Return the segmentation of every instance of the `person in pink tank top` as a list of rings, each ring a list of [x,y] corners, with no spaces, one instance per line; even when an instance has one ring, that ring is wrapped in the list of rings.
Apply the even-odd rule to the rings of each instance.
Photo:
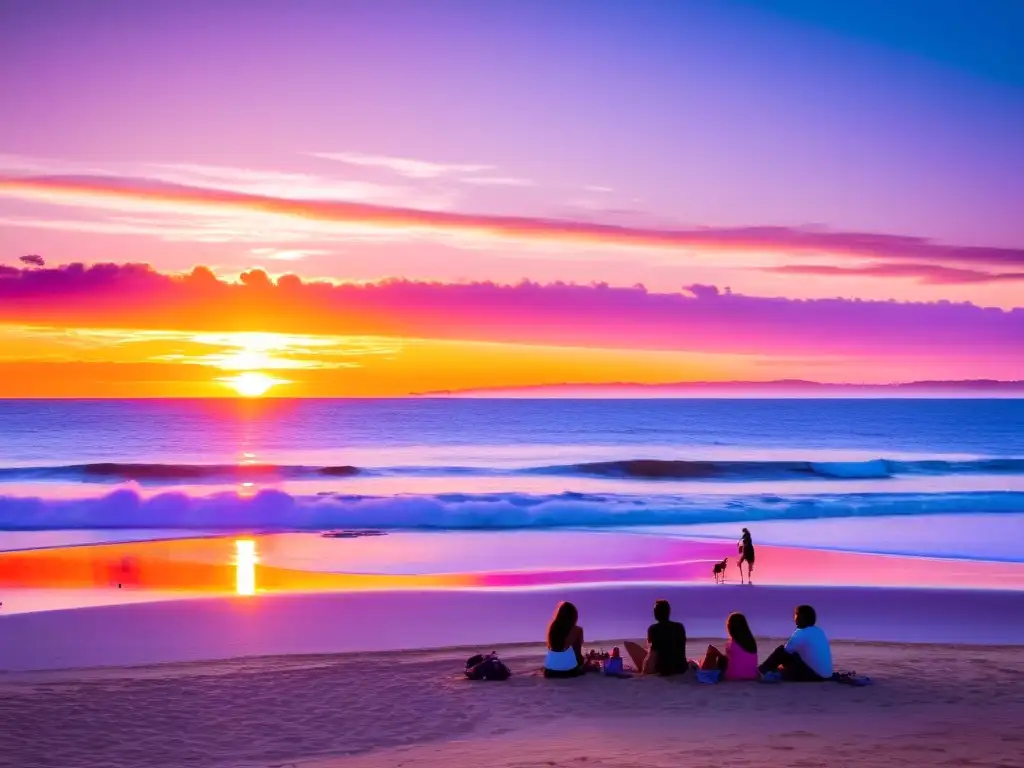
[[[726,625],[729,638],[726,645],[726,665],[723,675],[725,681],[758,680],[758,672],[757,644],[744,613],[733,613],[728,617]]]
[[[758,679],[757,645],[746,618],[742,613],[731,613],[727,619],[726,626],[728,637],[724,654],[714,646],[709,646],[703,660],[699,665],[700,669],[705,670],[717,669],[721,671],[722,679],[726,681],[752,681]]]

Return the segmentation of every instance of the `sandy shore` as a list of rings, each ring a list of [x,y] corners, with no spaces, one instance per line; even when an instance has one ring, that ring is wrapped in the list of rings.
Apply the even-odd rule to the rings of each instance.
[[[1024,745],[1024,605],[1021,565],[810,553],[799,561],[801,578],[829,580],[847,572],[872,576],[859,586],[782,583],[752,586],[615,581],[625,572],[604,573],[600,583],[460,589],[461,577],[441,587],[194,595],[146,588],[71,590],[6,588],[0,624],[0,768],[389,768],[393,766],[530,768],[534,766],[689,766],[771,768],[821,766],[1020,766]],[[835,645],[836,666],[874,677],[872,687],[729,684],[705,687],[692,680],[629,679],[544,680],[538,672],[543,652],[535,643],[558,599],[576,602],[593,647],[637,637],[650,622],[654,598],[668,597],[692,637],[720,638],[725,617],[733,609],[746,612],[759,639],[788,635],[793,605],[811,602]],[[466,656],[501,642],[531,644],[500,647],[515,674],[507,683],[469,683],[460,672]],[[19,567],[53,553],[7,559]],[[79,553],[86,576],[93,568],[89,551]],[[893,579],[902,586],[867,586],[875,579]],[[699,655],[707,641],[690,640],[691,655]],[[761,639],[762,657],[778,642]],[[163,543],[170,565],[177,545]],[[275,571],[267,567],[260,576],[271,585]],[[957,581],[974,589],[936,588]]]
[[[336,653],[533,642],[542,632],[556,603],[563,598],[577,603],[589,638],[630,638],[651,623],[651,608],[656,598],[668,598],[691,636],[716,636],[730,611],[743,611],[758,636],[782,636],[792,631],[792,606],[808,602],[817,608],[820,621],[834,640],[968,644],[1017,644],[1024,638],[1024,591],[910,589],[902,588],[608,584],[531,590],[432,590],[270,594],[123,604],[0,616],[0,670],[17,671],[227,659],[244,657]]]
[[[500,766],[504,768],[562,765],[599,766],[758,766],[1019,766],[1024,746],[1024,647],[991,647],[837,643],[836,666],[871,674],[876,685],[858,689],[830,683],[816,685],[739,683],[705,687],[692,680],[647,678],[550,681],[539,676],[539,646],[502,648],[515,676],[507,683],[470,683],[459,674],[466,650],[268,658],[79,671],[0,674],[0,768],[94,768],[175,768],[179,766],[310,768]]]

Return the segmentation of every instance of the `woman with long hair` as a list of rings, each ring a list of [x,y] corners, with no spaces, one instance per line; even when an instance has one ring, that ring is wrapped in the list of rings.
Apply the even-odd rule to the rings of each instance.
[[[544,676],[551,678],[562,678],[575,677],[585,673],[585,662],[582,651],[584,639],[583,628],[578,625],[578,611],[572,603],[564,601],[558,604],[547,628],[546,642],[547,650],[544,666]]]
[[[757,644],[745,615],[735,612],[729,615],[726,624],[728,638],[724,654],[713,645],[709,646],[704,659],[699,665],[702,670],[721,670],[722,679],[727,681],[758,680]]]

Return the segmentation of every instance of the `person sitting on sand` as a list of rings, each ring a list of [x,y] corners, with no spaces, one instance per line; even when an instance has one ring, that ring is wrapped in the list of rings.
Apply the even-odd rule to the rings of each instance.
[[[752,584],[752,572],[754,567],[755,553],[751,535],[748,529],[744,527],[742,530],[742,535],[741,539],[738,543],[738,551],[739,555],[738,566],[741,578],[741,585],[743,582],[743,563],[747,562],[747,583]]]
[[[653,614],[656,622],[648,628],[646,649],[634,642],[627,641],[623,644],[637,669],[643,674],[671,675],[685,673],[689,666],[686,654],[686,633],[683,624],[670,620],[671,608],[667,600],[660,599],[655,602]]]
[[[550,678],[567,678],[582,675],[587,670],[582,651],[584,637],[583,628],[578,625],[578,612],[574,604],[564,601],[559,603],[548,626],[546,642],[547,652],[544,664],[544,676]]]
[[[782,679],[789,681],[804,682],[821,681],[831,678],[833,672],[831,648],[827,637],[821,628],[816,625],[816,613],[813,607],[806,605],[800,605],[794,611],[794,620],[797,627],[787,643],[775,649],[758,670],[762,677],[771,679],[780,674]]]
[[[726,626],[728,637],[724,654],[713,645],[709,645],[703,661],[698,665],[701,670],[720,670],[724,681],[745,681],[758,680],[757,644],[744,614],[733,612],[727,619]]]
[[[626,670],[621,656],[619,646],[613,647],[608,657],[601,665],[601,671],[605,676],[620,677],[629,677],[630,673]]]

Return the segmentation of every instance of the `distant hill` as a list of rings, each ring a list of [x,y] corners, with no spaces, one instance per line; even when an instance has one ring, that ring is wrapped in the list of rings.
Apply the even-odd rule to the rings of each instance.
[[[411,393],[412,397],[438,397],[485,398],[508,397],[554,398],[559,397],[604,398],[739,397],[998,397],[1017,398],[1024,397],[1024,381],[980,380],[919,381],[887,384],[842,384],[795,380],[702,382],[682,382],[658,384],[627,383],[565,383],[518,387],[503,387]]]

